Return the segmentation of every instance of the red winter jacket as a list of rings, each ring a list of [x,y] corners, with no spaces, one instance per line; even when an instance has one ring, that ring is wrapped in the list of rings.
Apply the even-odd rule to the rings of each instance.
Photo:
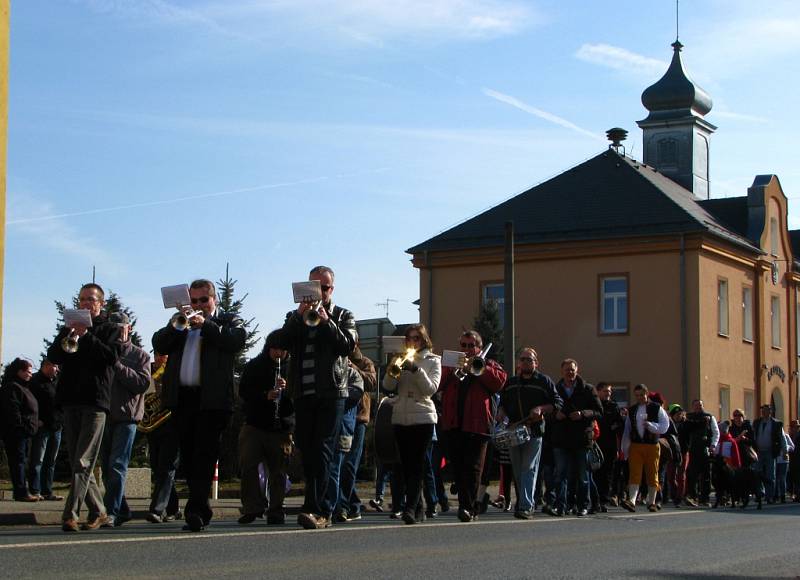
[[[456,429],[466,432],[488,435],[492,419],[491,414],[491,396],[501,390],[505,383],[507,375],[500,364],[490,358],[486,363],[484,372],[479,376],[468,375],[462,382],[455,376],[453,368],[443,368],[442,377],[438,391],[442,402],[442,419],[441,426],[444,431]],[[463,410],[463,416],[459,417],[458,401],[460,389],[466,389]]]

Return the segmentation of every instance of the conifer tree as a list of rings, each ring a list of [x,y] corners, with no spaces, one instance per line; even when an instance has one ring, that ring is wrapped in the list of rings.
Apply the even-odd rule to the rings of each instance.
[[[503,328],[500,319],[499,312],[499,308],[496,300],[490,299],[482,303],[478,316],[474,320],[473,327],[482,337],[484,346],[493,343],[493,347],[486,357],[500,361],[504,361]]]

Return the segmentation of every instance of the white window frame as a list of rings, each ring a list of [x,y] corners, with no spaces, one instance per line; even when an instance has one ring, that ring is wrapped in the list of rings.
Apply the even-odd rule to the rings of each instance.
[[[752,288],[749,286],[742,286],[742,339],[748,342],[753,342],[753,321],[752,298]]]
[[[718,278],[718,282],[717,286],[718,292],[717,298],[718,304],[717,315],[718,313],[718,335],[721,336],[728,337],[730,330],[729,301],[729,289],[728,280],[724,278]]]
[[[600,334],[624,334],[628,333],[630,322],[629,277],[622,275],[610,275],[606,276],[600,275]],[[605,283],[608,281],[617,281],[620,280],[625,281],[625,292],[605,292]],[[611,324],[607,324],[605,313],[605,303],[607,298],[613,300],[614,310],[614,319]],[[619,318],[620,302],[623,298],[625,301],[625,309],[627,325],[624,328],[616,325]]]

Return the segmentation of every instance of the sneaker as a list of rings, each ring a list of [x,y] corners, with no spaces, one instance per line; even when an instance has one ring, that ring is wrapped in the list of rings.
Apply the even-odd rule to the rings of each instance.
[[[355,521],[360,520],[362,519],[362,515],[360,510],[358,511],[352,512],[348,512],[347,515],[347,520],[350,521]]]
[[[458,512],[458,519],[462,522],[472,522],[475,518],[470,512],[463,508],[460,508]]]
[[[433,507],[426,510],[425,514],[428,519],[432,519],[436,518],[438,514],[436,510],[436,506],[434,505]]]
[[[173,514],[165,514],[162,518],[164,522],[168,522],[182,519],[182,513],[179,509],[179,511]]]
[[[62,524],[62,531],[67,532],[78,532],[80,528],[78,522],[73,518],[65,520]]]
[[[690,507],[698,507],[698,503],[693,499],[687,496],[684,500],[685,504]]]
[[[245,513],[238,519],[238,523],[244,525],[252,523],[255,519],[263,517],[263,514],[249,513]]]
[[[576,507],[575,514],[578,517],[584,517],[588,515],[588,511],[586,508],[582,508],[578,509]]]
[[[151,523],[161,523],[165,521],[160,514],[159,514],[152,512],[148,512],[145,517],[146,521],[150,522]]]
[[[186,524],[183,528],[184,531],[198,532],[205,529],[205,525],[203,519],[197,514],[192,513],[185,516]]]
[[[498,509],[503,510],[505,509],[505,497],[502,495],[498,495],[495,499],[490,502],[491,503],[489,504]]]
[[[106,514],[101,514],[93,518],[88,520],[83,524],[81,525],[81,529],[85,531],[93,530],[97,529],[102,526],[109,521],[110,517]]]
[[[382,505],[383,507],[384,500],[379,498],[377,499],[371,499],[369,502],[370,507],[372,507],[375,511],[382,512],[384,511]]]
[[[390,518],[393,519],[400,519],[402,515],[403,512],[398,512],[400,511],[396,512],[392,512],[390,515]]]
[[[104,522],[98,527],[103,528],[113,528],[117,525],[116,522],[116,518],[113,516],[108,516],[105,522]]]
[[[332,518],[334,522],[339,523],[345,523],[349,521],[347,513],[343,511],[339,511],[334,514]]]
[[[628,511],[632,513],[636,511],[636,508],[633,502],[632,503],[630,499],[623,499],[620,503],[620,507],[622,507]]]
[[[114,523],[115,527],[119,527],[121,526],[132,519],[132,515],[130,513],[126,514],[122,514],[118,515],[114,518]]]

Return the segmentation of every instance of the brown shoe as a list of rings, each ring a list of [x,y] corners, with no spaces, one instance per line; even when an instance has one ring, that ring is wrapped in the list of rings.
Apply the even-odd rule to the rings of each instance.
[[[36,495],[28,495],[15,498],[15,501],[22,502],[38,502],[40,498],[40,496]]]
[[[101,514],[93,519],[88,520],[83,525],[82,523],[81,529],[86,531],[89,530],[93,530],[97,529],[107,522],[109,518],[108,518],[107,514]]]
[[[629,499],[623,499],[620,503],[620,507],[622,507],[628,511],[632,513],[636,511],[636,508],[633,502]]]
[[[652,504],[648,505],[648,510],[651,512],[657,512],[658,510],[658,506],[655,504]]]
[[[79,532],[79,526],[78,522],[73,517],[64,521],[62,525],[62,531],[67,532]]]

